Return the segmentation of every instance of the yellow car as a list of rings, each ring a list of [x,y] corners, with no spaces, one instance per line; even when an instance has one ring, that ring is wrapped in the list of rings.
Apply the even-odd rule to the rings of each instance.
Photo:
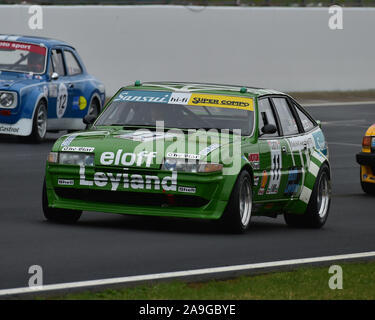
[[[360,170],[360,174],[361,184],[363,191],[369,194],[375,195],[375,124],[371,125],[363,138],[362,147],[362,151],[356,155],[357,162],[361,165]]]

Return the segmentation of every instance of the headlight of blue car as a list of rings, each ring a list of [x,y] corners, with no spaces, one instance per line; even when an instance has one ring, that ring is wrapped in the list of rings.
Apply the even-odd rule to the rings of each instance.
[[[17,94],[14,92],[0,91],[0,107],[3,108],[15,108],[17,105]]]

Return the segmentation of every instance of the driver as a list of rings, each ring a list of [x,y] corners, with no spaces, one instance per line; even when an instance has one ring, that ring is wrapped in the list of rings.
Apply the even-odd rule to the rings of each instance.
[[[36,73],[40,73],[43,71],[44,65],[44,56],[33,52],[30,52],[28,55],[28,67],[30,72]]]

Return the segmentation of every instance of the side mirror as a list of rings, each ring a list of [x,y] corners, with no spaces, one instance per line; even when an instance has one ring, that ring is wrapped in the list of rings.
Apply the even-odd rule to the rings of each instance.
[[[266,124],[261,130],[263,134],[273,134],[277,132],[277,129],[275,125],[271,124]]]
[[[91,115],[87,114],[89,115],[86,115],[83,119],[83,123],[87,125],[88,126],[90,126],[95,122],[96,118],[95,116]]]
[[[54,72],[53,72],[51,76],[51,80],[58,80],[59,78],[59,77],[58,73]]]
[[[316,122],[321,129],[321,121],[320,120],[316,120]]]

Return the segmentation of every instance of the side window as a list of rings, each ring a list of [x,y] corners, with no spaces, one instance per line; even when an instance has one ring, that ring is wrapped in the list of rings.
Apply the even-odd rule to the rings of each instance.
[[[315,125],[304,112],[300,110],[298,106],[295,103],[294,105],[296,110],[299,118],[300,118],[301,122],[305,132],[307,132],[311,130],[315,127]]]
[[[284,135],[289,135],[298,134],[299,132],[297,124],[295,119],[292,113],[288,103],[286,99],[284,98],[272,98],[273,101],[280,120],[281,125],[283,132]]]
[[[65,76],[65,70],[63,61],[62,50],[58,49],[53,49],[51,54],[53,67],[54,72],[57,72],[59,76]]]
[[[277,126],[273,112],[272,107],[268,98],[264,98],[259,100],[258,101],[259,121],[259,132],[262,133],[261,130],[265,124],[272,124],[276,126],[277,129]],[[275,132],[277,133],[264,135],[265,136],[278,136],[278,132]]]
[[[72,75],[71,76],[80,74],[82,73],[82,69],[73,53],[69,51],[64,51],[65,55],[65,60],[68,73],[68,75]]]

